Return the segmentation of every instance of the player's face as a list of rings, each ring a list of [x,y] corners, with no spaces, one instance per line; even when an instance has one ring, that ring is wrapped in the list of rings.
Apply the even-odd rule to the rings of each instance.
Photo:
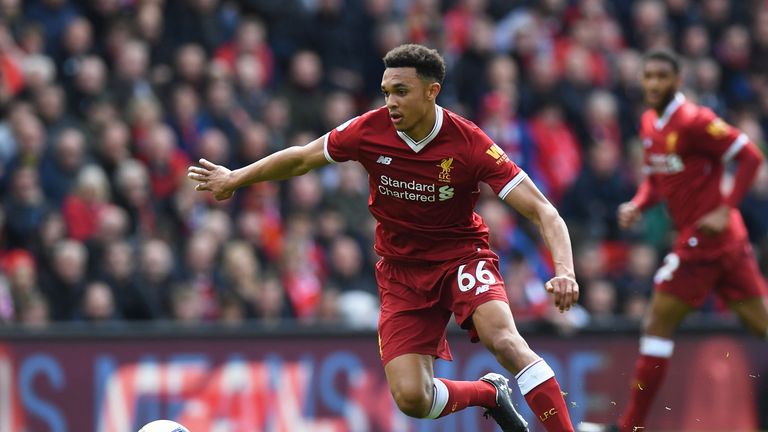
[[[416,68],[408,67],[403,68],[387,68],[383,74],[381,89],[394,126],[399,131],[406,132],[412,139],[420,139],[422,133],[426,136],[433,126],[434,118],[429,114],[434,112],[434,103],[441,84],[434,82],[429,82],[417,76]]]
[[[679,86],[680,80],[679,74],[675,72],[674,68],[669,62],[651,59],[645,62],[641,79],[645,103],[650,107],[658,111],[663,109],[671,101]]]

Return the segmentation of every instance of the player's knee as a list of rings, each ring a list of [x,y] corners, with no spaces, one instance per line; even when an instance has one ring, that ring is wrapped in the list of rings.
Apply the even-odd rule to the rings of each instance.
[[[531,356],[532,352],[527,343],[519,334],[507,332],[501,332],[485,343],[486,347],[500,360],[502,364],[510,364],[514,365],[518,368],[524,367]]]
[[[658,317],[649,317],[642,322],[642,326],[643,334],[648,335],[666,338],[671,338],[674,332],[676,325],[668,323],[663,319],[659,319]]]
[[[432,399],[432,385],[422,385],[419,383],[401,383],[390,388],[395,402],[399,409],[405,414],[411,417],[418,418],[423,418],[427,416],[431,407]]]

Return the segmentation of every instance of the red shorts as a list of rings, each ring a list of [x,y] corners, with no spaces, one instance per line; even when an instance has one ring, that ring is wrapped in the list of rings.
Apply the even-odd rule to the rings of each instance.
[[[686,258],[684,252],[674,251],[666,256],[663,264],[658,270],[654,279],[657,291],[668,293],[678,298],[693,308],[700,308],[707,299],[710,293],[714,292],[722,299],[727,302],[757,298],[768,294],[766,283],[758,268],[751,245],[746,240],[724,250],[716,259],[694,259]]]
[[[413,353],[430,355],[448,360],[452,359],[446,338],[446,327],[453,312],[457,323],[463,328],[469,330],[473,343],[478,340],[470,317],[478,306],[492,300],[500,300],[508,303],[503,281],[498,268],[498,258],[491,251],[479,251],[463,260],[429,265],[408,265],[381,259],[376,266],[376,275],[381,303],[381,311],[378,327],[380,353],[384,365],[397,356]]]

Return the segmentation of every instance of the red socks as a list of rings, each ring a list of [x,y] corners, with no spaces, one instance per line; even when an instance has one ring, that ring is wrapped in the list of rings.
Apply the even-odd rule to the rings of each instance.
[[[436,394],[435,392],[435,400],[439,402],[437,385],[439,386],[438,382],[442,383],[447,391],[447,399],[445,404],[437,416],[432,418],[442,417],[470,406],[479,406],[491,408],[496,406],[496,390],[494,386],[489,383],[482,381],[453,381],[441,378],[437,378],[435,381]],[[433,410],[437,410],[440,407],[433,403]],[[431,410],[430,414],[434,414]]]
[[[665,358],[641,355],[636,362],[634,377],[631,387],[629,404],[625,411],[618,421],[619,430],[633,432],[636,427],[644,427],[646,418],[656,394],[664,379],[669,359]]]
[[[551,432],[574,432],[564,398],[559,384],[554,377],[554,373],[543,359],[538,359],[526,367],[516,375],[518,385],[530,408],[543,424],[546,431]]]
[[[563,395],[552,370],[543,359],[538,359],[523,369],[516,377],[520,389],[532,411],[536,414],[547,432],[570,432],[574,431]],[[490,409],[496,406],[496,390],[494,386],[484,381],[452,381],[436,377],[434,381],[434,394],[432,406],[427,418],[436,418],[445,416],[470,406],[482,406]]]
[[[673,351],[674,344],[671,340],[652,336],[643,336],[640,341],[640,356],[635,364],[634,378],[631,385],[629,404],[618,422],[619,430],[623,432],[645,427],[645,420],[657,393],[665,377],[667,366]]]
[[[562,395],[561,389],[556,379],[553,376],[533,389],[524,396],[530,408],[538,417],[544,426],[546,431],[551,432],[574,431],[569,415],[565,401]]]

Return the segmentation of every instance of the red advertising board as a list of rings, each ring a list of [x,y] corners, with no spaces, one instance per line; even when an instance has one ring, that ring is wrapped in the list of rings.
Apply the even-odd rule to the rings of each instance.
[[[337,336],[307,335],[276,338],[228,336],[125,338],[60,338],[10,339],[0,344],[0,432],[67,432],[71,431],[134,432],[145,422],[159,418],[175,419],[196,432],[359,432],[494,431],[494,425],[473,408],[438,421],[410,419],[400,414],[392,402],[382,372],[375,335]],[[652,430],[755,431],[760,411],[756,400],[768,374],[768,344],[744,335],[686,336],[678,340],[668,379],[651,414]],[[625,401],[630,373],[637,351],[637,337],[629,334],[608,334],[568,338],[529,336],[529,343],[554,369],[566,395],[573,420],[607,421],[614,418]],[[482,347],[457,336],[451,340],[454,362],[436,362],[436,374],[456,379],[475,379],[490,370],[500,371],[494,359]],[[518,397],[522,412],[535,424],[522,399]]]

